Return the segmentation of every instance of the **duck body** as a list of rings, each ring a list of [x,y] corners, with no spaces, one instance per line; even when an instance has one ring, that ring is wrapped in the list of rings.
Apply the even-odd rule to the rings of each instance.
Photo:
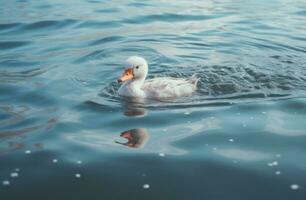
[[[181,97],[188,96],[195,92],[197,87],[196,86],[192,81],[193,80],[176,78],[166,77],[161,77],[163,78],[159,78],[151,79],[145,82],[142,88],[145,92],[148,98],[165,99],[177,98]]]
[[[177,98],[187,96],[189,96],[196,91],[198,78],[193,76],[188,79],[181,78],[163,77],[145,80],[148,70],[148,66],[146,61],[142,58],[137,56],[133,56],[127,60],[128,66],[122,76],[118,80],[118,82],[124,82],[118,91],[119,96],[134,97],[141,98],[145,98],[158,100],[167,99]]]

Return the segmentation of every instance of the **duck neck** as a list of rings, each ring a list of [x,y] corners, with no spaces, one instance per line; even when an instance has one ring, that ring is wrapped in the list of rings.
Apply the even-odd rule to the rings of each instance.
[[[145,78],[141,78],[143,77],[139,78],[135,78],[126,82],[123,87],[124,88],[126,88],[126,92],[130,94],[131,96],[140,97],[144,97],[144,90],[143,92],[142,87],[144,83]]]
[[[132,80],[128,83],[126,84],[129,84],[131,88],[133,88],[135,90],[141,90],[142,85],[143,86],[145,79],[145,77],[140,77],[142,78],[136,78]]]

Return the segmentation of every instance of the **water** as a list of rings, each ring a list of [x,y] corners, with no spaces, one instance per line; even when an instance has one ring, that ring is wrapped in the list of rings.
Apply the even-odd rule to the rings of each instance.
[[[82,0],[58,1],[1,0],[0,13],[0,193],[1,199],[225,199],[305,199],[306,195],[306,98],[306,1],[292,0],[231,1],[227,0],[191,1],[88,1]],[[141,105],[120,100],[116,94],[119,85],[115,81],[122,71],[125,58],[133,55],[141,55],[149,61],[150,77],[186,77],[197,74],[200,79],[198,91],[194,96],[167,102],[149,102]]]

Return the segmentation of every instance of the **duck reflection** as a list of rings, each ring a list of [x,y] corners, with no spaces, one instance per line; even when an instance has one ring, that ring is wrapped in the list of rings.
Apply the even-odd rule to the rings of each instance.
[[[19,106],[10,105],[6,106],[0,106],[0,116],[6,116],[5,118],[0,120],[0,156],[10,153],[16,150],[19,150],[25,148],[34,149],[40,150],[44,148],[43,142],[35,143],[28,142],[26,138],[31,135],[35,133],[46,133],[52,129],[58,122],[58,118],[54,117],[47,120],[48,121],[43,121],[39,124],[24,127],[19,124],[26,122],[24,121],[32,118],[31,114],[33,114],[31,108],[24,106]],[[17,127],[21,126],[21,128],[17,128],[7,129],[8,126]],[[53,108],[46,111],[50,112],[48,113],[57,111]]]
[[[24,149],[26,148],[38,150],[43,150],[44,148],[44,144],[40,142],[39,143],[29,144],[24,141],[8,141],[6,146],[3,145],[4,147],[0,149],[0,156],[2,156],[10,153],[16,150]],[[0,146],[2,146],[1,144],[0,142]]]
[[[127,116],[133,117],[136,116],[144,116],[147,114],[147,110],[144,107],[144,103],[145,103],[143,99],[139,98],[131,97],[125,97],[120,99],[121,101],[122,106],[123,110],[123,114]]]
[[[143,128],[136,128],[138,129],[133,129],[125,131],[120,134],[120,137],[127,139],[127,142],[121,142],[115,141],[115,143],[130,147],[131,148],[140,148],[144,147],[146,143],[149,139],[149,135],[147,130]]]

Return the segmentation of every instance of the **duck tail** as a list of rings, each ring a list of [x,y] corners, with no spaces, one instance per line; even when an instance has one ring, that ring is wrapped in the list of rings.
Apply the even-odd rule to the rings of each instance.
[[[188,81],[194,85],[197,86],[197,84],[200,78],[197,77],[196,74],[193,74],[189,79]]]

